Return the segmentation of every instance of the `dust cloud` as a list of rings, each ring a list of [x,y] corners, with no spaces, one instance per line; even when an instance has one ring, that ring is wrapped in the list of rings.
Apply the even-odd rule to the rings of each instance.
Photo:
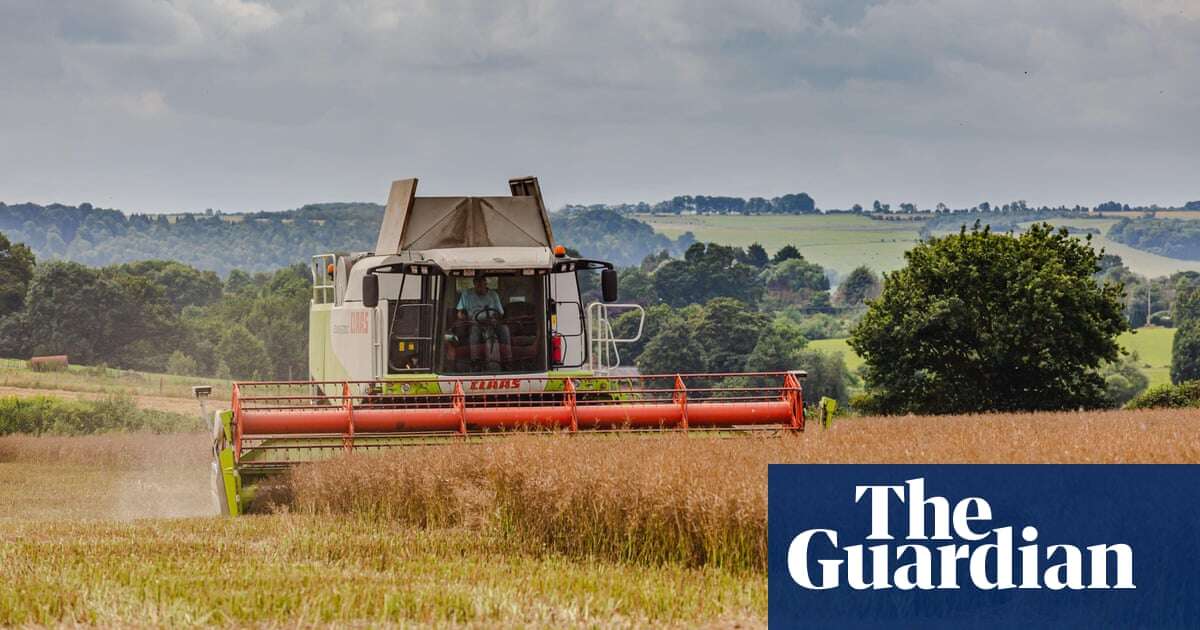
[[[130,433],[67,437],[0,436],[0,520],[123,520],[212,516],[218,514],[211,493],[209,437],[204,433],[170,434]]]

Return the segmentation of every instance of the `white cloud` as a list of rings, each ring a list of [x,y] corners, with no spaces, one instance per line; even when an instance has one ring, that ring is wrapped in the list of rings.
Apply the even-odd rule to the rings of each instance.
[[[265,30],[277,24],[282,17],[270,6],[247,0],[212,0],[211,4],[214,9],[231,21],[234,28],[242,32],[255,32]]]
[[[158,118],[167,114],[169,109],[166,99],[162,92],[152,89],[118,97],[116,101],[119,106],[132,115],[144,118]]]

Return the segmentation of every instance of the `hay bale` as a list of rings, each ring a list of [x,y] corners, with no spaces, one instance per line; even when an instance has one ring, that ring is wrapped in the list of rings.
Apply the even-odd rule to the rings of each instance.
[[[29,361],[29,367],[34,371],[40,372],[59,371],[65,371],[68,366],[68,355],[52,355],[50,356],[44,356],[32,357]]]

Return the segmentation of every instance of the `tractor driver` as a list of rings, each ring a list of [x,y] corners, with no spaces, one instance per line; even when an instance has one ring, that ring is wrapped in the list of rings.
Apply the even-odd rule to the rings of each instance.
[[[508,326],[497,321],[500,317],[504,317],[504,310],[498,294],[487,287],[487,277],[478,274],[473,280],[473,290],[461,292],[456,308],[459,319],[470,323],[469,341],[470,355],[473,363],[477,365],[487,357],[489,349],[484,339],[486,332],[492,332],[499,348],[500,359],[506,366],[511,360],[511,335]]]

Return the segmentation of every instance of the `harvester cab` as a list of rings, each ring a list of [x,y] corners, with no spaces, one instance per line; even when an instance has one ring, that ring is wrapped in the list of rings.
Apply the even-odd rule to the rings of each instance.
[[[619,344],[636,341],[641,327],[628,338],[614,336],[609,315],[634,310],[644,315],[637,304],[613,304],[617,298],[617,275],[610,262],[568,256],[565,247],[555,244],[536,178],[510,180],[511,197],[415,197],[416,179],[394,182],[375,251],[361,254],[324,254],[313,257],[313,298],[310,314],[310,370],[313,381],[404,381],[406,376],[533,375],[574,370],[591,374],[609,374],[620,366]],[[581,278],[586,286],[597,285],[601,300],[581,289]]]
[[[493,197],[417,197],[415,178],[393,182],[374,251],[351,254],[330,253],[313,256],[309,335],[310,381],[234,383],[231,409],[217,412],[214,427],[213,495],[223,514],[241,514],[252,499],[259,481],[293,464],[355,451],[474,437],[514,430],[613,431],[803,429],[804,413],[800,380],[804,373],[642,375],[621,365],[619,346],[639,340],[645,313],[638,304],[618,304],[617,274],[612,263],[573,255],[555,241],[536,177],[509,180],[510,195]],[[614,332],[614,317],[628,312],[636,326],[622,338]]]

